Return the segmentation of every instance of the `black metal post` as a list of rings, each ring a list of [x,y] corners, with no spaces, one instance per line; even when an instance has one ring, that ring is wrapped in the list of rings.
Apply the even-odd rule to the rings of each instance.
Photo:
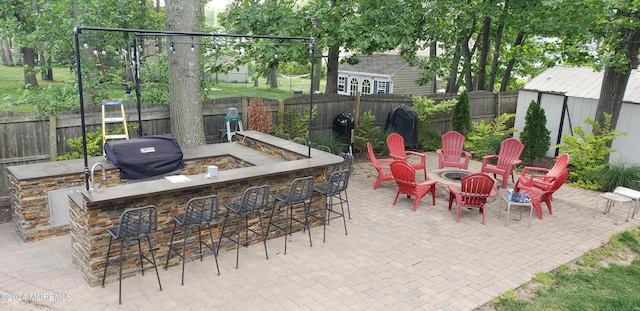
[[[83,90],[82,80],[80,51],[79,36],[82,30],[78,25],[74,29],[75,49],[78,90],[79,94],[79,99],[81,119],[81,123],[82,143],[83,147],[84,169],[84,174],[85,186],[86,190],[89,190],[89,177],[88,158],[86,144],[86,135],[85,118]]]
[[[308,157],[311,157],[311,130],[312,126],[313,108],[313,95],[314,97],[313,90],[314,81],[315,53],[315,43],[313,38],[311,38],[310,49],[311,71],[310,70],[311,77],[310,82],[311,82],[310,86],[309,99],[309,109],[308,132],[308,143],[307,141],[308,149]]]
[[[137,39],[136,41],[137,36],[134,36],[133,43],[134,43],[133,54],[132,60],[134,64],[134,76],[136,96],[137,107],[138,119],[138,137],[143,137],[143,131],[141,119],[141,97],[139,84],[140,80],[139,71],[139,54],[137,50]]]

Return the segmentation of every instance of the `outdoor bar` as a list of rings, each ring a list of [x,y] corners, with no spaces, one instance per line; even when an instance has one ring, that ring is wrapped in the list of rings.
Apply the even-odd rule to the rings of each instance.
[[[213,235],[216,242],[220,234],[220,228],[226,214],[223,204],[230,200],[238,200],[246,188],[265,184],[269,185],[272,194],[281,193],[288,189],[295,178],[312,175],[318,184],[323,181],[327,168],[343,161],[343,157],[312,149],[310,158],[306,155],[309,147],[255,131],[236,132],[237,142],[197,146],[184,149],[185,166],[180,173],[190,181],[174,183],[162,176],[142,181],[121,180],[118,175],[118,169],[108,162],[103,161],[107,178],[102,181],[102,172],[94,172],[94,180],[102,185],[90,191],[78,186],[68,195],[73,264],[81,273],[90,286],[101,284],[109,236],[106,229],[117,224],[124,209],[152,204],[158,208],[158,229],[152,236],[157,260],[165,259],[173,225],[172,216],[184,212],[186,202],[192,197],[216,194],[219,198],[221,207],[219,219],[213,225]],[[16,198],[25,197],[18,192],[30,188],[26,183],[37,184],[37,180],[28,178],[27,171],[43,173],[43,167],[31,167],[11,167]],[[32,211],[27,214],[38,215],[33,221],[49,228],[48,211]],[[14,215],[30,209],[29,204],[23,200],[16,200]],[[216,165],[220,168],[217,176],[206,178],[208,165]],[[324,204],[321,195],[313,198],[314,208]],[[283,236],[280,230],[272,230],[268,238]],[[223,240],[221,250],[233,248],[233,244]],[[76,166],[74,174],[76,179],[82,180],[82,173]],[[107,274],[107,282],[117,280],[116,274]],[[302,208],[294,211],[298,218],[304,218]],[[250,226],[257,226],[257,216],[249,220]],[[179,258],[175,257],[170,260],[169,265],[177,265]],[[269,218],[263,217],[265,229]],[[294,232],[303,228],[299,226],[292,228]],[[39,204],[35,209],[47,209]],[[266,210],[263,215],[269,215],[272,211]],[[56,176],[49,176],[49,180],[55,180]],[[310,225],[316,226],[317,222]]]

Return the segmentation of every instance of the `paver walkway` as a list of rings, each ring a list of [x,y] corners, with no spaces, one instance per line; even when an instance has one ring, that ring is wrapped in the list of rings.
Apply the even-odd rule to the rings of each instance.
[[[0,224],[0,292],[22,295],[32,295],[31,299],[50,308],[63,310],[342,310],[473,310],[509,289],[515,288],[530,280],[535,273],[549,271],[578,257],[586,251],[601,246],[613,233],[639,226],[640,217],[614,226],[615,216],[595,212],[594,205],[598,193],[565,185],[553,196],[554,216],[544,210],[544,220],[534,219],[528,228],[528,219],[517,220],[519,213],[513,210],[508,228],[504,226],[505,213],[498,219],[498,199],[488,205],[486,226],[481,224],[481,215],[475,210],[463,210],[460,223],[455,223],[455,210],[447,210],[447,197],[437,196],[436,206],[432,206],[428,197],[423,199],[416,212],[412,212],[412,200],[402,196],[395,207],[391,205],[397,188],[393,182],[384,182],[378,190],[371,190],[376,173],[368,162],[357,163],[348,189],[352,218],[347,222],[349,234],[345,237],[341,222],[332,223],[327,229],[326,243],[322,243],[322,228],[312,229],[314,245],[310,249],[307,235],[300,232],[294,233],[289,242],[287,255],[282,255],[284,241],[280,238],[268,241],[270,260],[264,260],[264,249],[260,243],[241,250],[239,270],[234,269],[236,252],[222,252],[219,257],[221,276],[217,276],[213,258],[186,263],[185,286],[180,286],[180,266],[159,271],[164,291],[159,292],[154,273],[128,278],[123,281],[123,304],[118,306],[118,284],[113,282],[104,287],[89,287],[71,263],[69,235],[26,244],[21,242],[9,223]],[[435,153],[428,153],[428,168],[437,168]],[[479,171],[480,163],[474,161],[469,170]],[[1,296],[0,309],[8,297]]]

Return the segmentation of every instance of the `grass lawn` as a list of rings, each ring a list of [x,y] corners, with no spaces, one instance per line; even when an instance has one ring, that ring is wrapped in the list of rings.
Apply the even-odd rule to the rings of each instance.
[[[491,304],[477,309],[482,311],[495,310],[514,311],[565,310],[640,310],[640,253],[640,227],[633,230],[627,231],[614,235],[606,245],[590,251],[572,263],[566,264],[551,272],[537,274],[531,282],[518,289],[507,292],[493,300]]]
[[[209,98],[244,97],[258,97],[276,100],[283,100],[293,97],[293,91],[301,91],[306,94],[309,94],[310,84],[310,79],[290,79],[279,77],[278,81],[279,89],[273,89],[269,88],[264,77],[258,80],[258,87],[254,87],[253,82],[247,83],[233,83],[219,82],[207,90],[203,90]],[[36,112],[35,106],[25,105],[21,105],[10,107],[3,105],[8,96],[14,99],[21,98],[24,86],[23,72],[22,67],[14,67],[0,66],[0,109],[13,111],[28,112]],[[53,68],[54,81],[45,81],[38,79],[39,85],[43,87],[54,84],[60,84],[64,83],[71,78],[75,78],[75,73],[70,72],[67,68]],[[108,91],[112,98],[120,98],[124,96],[124,91],[121,86],[112,86]],[[326,80],[320,81],[320,89],[324,91]]]

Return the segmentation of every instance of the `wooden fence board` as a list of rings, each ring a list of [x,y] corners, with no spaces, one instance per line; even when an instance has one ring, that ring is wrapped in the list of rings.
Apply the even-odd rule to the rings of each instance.
[[[50,133],[49,120],[39,120],[36,114],[0,111],[0,175],[0,197],[8,195],[8,181],[6,167],[15,165],[54,160],[56,155],[61,155],[72,151],[65,141],[81,136],[81,119],[78,113],[65,113],[56,115],[54,122],[56,134]],[[317,94],[313,98],[313,104],[318,107],[318,112],[312,123],[312,136],[332,134],[333,120],[340,113],[345,111],[354,114],[356,109],[356,98],[352,96]],[[509,112],[516,113],[517,92],[509,92],[498,94],[481,91],[469,93],[472,121],[484,120],[489,122],[499,113]],[[203,114],[206,143],[217,143],[219,139],[219,129],[224,128],[224,119],[228,108],[235,107],[243,119],[243,126],[247,124],[244,108],[248,104],[249,98],[208,99],[204,104]],[[369,111],[376,117],[375,123],[383,129],[389,112],[402,104],[410,105],[412,101],[411,97],[385,94],[373,94],[360,97],[359,115]],[[144,136],[171,133],[170,114],[168,105],[146,105],[142,107],[141,116]],[[91,105],[86,107],[85,122],[87,132],[101,130],[100,105]],[[295,97],[284,102],[285,109],[296,109],[303,112],[309,108],[309,95]],[[450,114],[440,114],[432,120],[432,128],[438,132],[444,132],[450,129]],[[138,125],[138,116],[136,106],[132,101],[127,101],[125,105],[128,125]],[[268,105],[273,117],[272,124],[277,124],[279,101],[264,100]],[[438,101],[457,97],[455,94],[436,94],[429,97]],[[138,137],[137,131],[132,131],[129,136]],[[50,137],[56,137],[56,142],[50,141]],[[51,148],[55,148],[55,153],[50,152]]]

